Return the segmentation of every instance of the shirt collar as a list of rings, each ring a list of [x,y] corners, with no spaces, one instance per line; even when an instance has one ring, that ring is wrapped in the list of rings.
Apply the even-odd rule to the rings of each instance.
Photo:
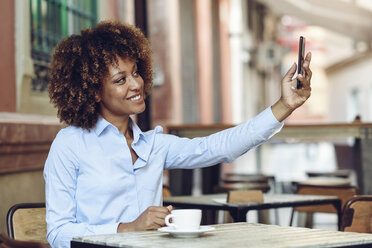
[[[130,122],[132,126],[133,134],[133,143],[137,143],[141,136],[144,140],[146,140],[145,137],[144,133],[142,131],[135,122],[131,119],[130,118]]]
[[[100,136],[103,131],[110,125],[113,125],[110,123],[101,116],[99,114],[97,122],[94,128],[94,130],[98,137],[99,136]]]
[[[106,120],[101,116],[99,116],[95,127],[94,126],[94,130],[98,137],[99,136],[100,136],[105,129],[109,126],[113,126],[111,123]],[[133,133],[133,143],[137,143],[140,137],[145,138],[145,135],[135,122],[130,118],[129,121],[131,122],[129,122],[132,127]]]

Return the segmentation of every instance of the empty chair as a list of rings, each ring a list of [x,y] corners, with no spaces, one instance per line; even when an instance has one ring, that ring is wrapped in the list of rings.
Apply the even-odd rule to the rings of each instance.
[[[8,234],[10,238],[20,241],[30,241],[39,242],[47,244],[46,235],[47,234],[46,227],[46,223],[45,216],[46,214],[45,203],[21,203],[13,206],[9,209],[7,216],[7,224]]]
[[[224,176],[220,181],[219,185],[215,189],[215,193],[227,193],[231,191],[246,191],[257,190],[266,193],[270,191],[271,185],[275,186],[275,176],[269,176],[261,174],[245,174],[233,173],[229,173],[224,175]],[[263,223],[271,223],[269,216],[269,210],[258,210],[258,222]],[[232,218],[228,212],[225,212],[223,218],[224,223],[232,222]],[[275,212],[275,217],[277,220],[277,212]],[[220,220],[217,222],[221,222]]]
[[[346,202],[353,197],[358,194],[359,189],[355,186],[345,185],[337,186],[339,185],[320,185],[296,183],[296,194],[313,195],[322,195],[335,196],[341,199],[341,210],[345,206]],[[296,212],[302,212],[307,213],[307,223],[304,225],[307,227],[312,227],[312,213],[337,213],[337,209],[333,205],[329,204],[327,205],[317,205],[301,207],[297,207],[293,208],[293,209],[290,221],[290,225],[292,225],[294,214]]]
[[[347,186],[351,185],[351,182],[349,178],[335,177],[317,176],[315,177],[310,177],[305,181],[300,182],[300,184],[312,185],[319,186]]]
[[[372,195],[360,195],[352,198],[353,199],[348,200],[343,211],[342,221],[340,230],[343,231],[353,232],[368,233],[372,233]]]
[[[226,174],[220,181],[219,185],[216,187],[215,192],[220,193],[224,192],[224,193],[235,190],[260,190],[263,192],[268,192],[270,189],[270,180],[273,180],[273,177],[266,176],[261,174]]]
[[[233,173],[226,173],[222,179],[222,181],[227,183],[242,182],[248,181],[253,182],[266,182],[269,180],[274,178],[274,176],[268,176],[263,174],[257,173],[259,174],[251,174]]]
[[[170,197],[172,196],[169,186],[163,185],[162,192],[162,194],[163,198]]]
[[[353,172],[350,170],[334,170],[336,171],[328,172],[324,172],[310,171],[306,172],[307,176],[310,177],[331,177],[346,178],[350,178]]]

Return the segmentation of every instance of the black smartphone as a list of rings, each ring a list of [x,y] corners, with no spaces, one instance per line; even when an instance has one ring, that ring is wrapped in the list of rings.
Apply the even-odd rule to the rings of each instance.
[[[305,37],[301,36],[300,35],[299,44],[299,49],[298,62],[297,73],[300,74],[305,77],[305,71],[303,68],[304,59],[305,53],[305,45],[306,41]],[[297,80],[297,89],[298,89],[302,88],[302,84],[301,81]]]

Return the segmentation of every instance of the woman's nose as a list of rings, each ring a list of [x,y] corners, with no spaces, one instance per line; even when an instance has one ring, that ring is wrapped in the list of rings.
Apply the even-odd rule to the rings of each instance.
[[[135,90],[140,89],[142,85],[141,82],[140,78],[138,78],[130,77],[129,82],[129,86],[131,90]]]

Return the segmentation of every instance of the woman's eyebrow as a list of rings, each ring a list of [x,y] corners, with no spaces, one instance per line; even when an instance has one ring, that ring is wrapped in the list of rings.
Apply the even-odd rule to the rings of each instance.
[[[120,74],[126,74],[126,71],[119,71],[115,73],[111,76],[111,79]],[[137,63],[134,63],[132,67],[132,71],[135,71],[137,68]]]
[[[111,80],[112,79],[116,76],[120,74],[124,74],[127,72],[123,71],[118,71],[120,72],[117,72],[111,76]]]

